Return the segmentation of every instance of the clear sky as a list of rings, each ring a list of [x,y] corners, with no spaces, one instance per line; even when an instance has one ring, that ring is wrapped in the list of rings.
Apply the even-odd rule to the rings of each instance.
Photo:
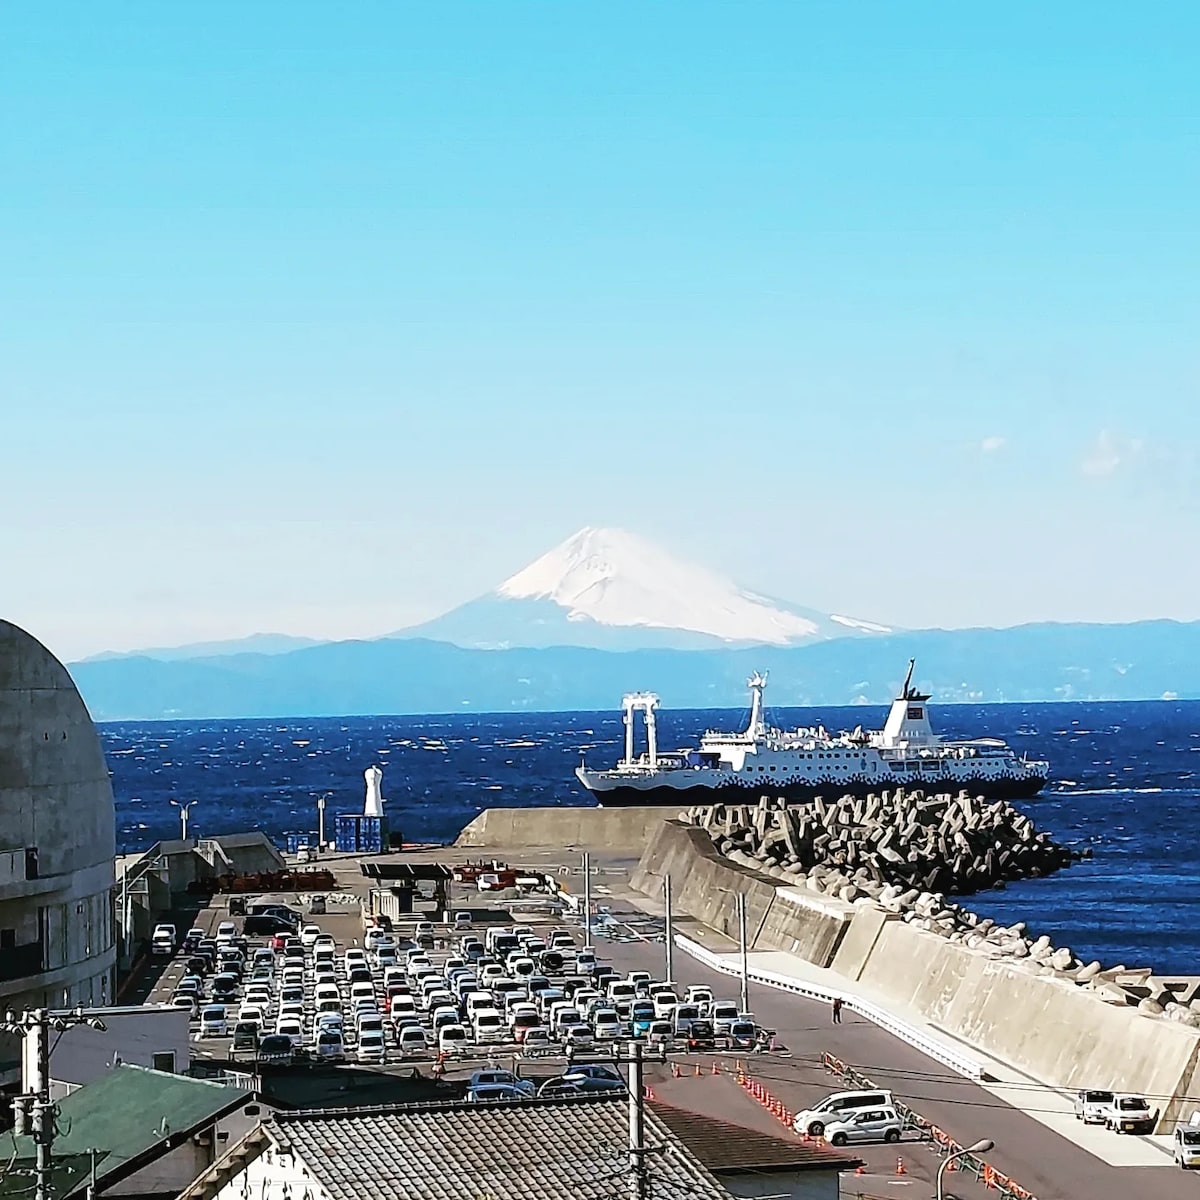
[[[0,608],[65,656],[271,630],[348,637],[394,630],[483,592],[582,525],[623,525],[777,597],[908,626],[1200,616],[1200,82],[1196,4],[680,3],[134,3],[87,2],[0,7]]]

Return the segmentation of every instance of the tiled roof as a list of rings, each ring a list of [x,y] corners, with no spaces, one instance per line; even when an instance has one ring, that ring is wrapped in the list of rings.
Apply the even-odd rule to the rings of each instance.
[[[437,1106],[276,1114],[265,1128],[277,1148],[290,1147],[335,1200],[561,1200],[618,1200],[628,1193],[628,1101],[597,1097],[490,1104],[446,1104]],[[728,1200],[728,1193],[648,1110],[644,1129],[649,1148],[674,1143],[673,1153],[646,1155],[654,1200]]]
[[[813,1170],[853,1170],[861,1161],[830,1149],[818,1142],[805,1142],[768,1135],[739,1125],[674,1107],[659,1101],[651,1101],[650,1110],[696,1157],[705,1167],[716,1175],[746,1171],[763,1172],[793,1172]]]

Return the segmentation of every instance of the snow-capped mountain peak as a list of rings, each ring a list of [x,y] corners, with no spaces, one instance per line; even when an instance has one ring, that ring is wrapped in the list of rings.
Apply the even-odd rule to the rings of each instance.
[[[838,637],[887,633],[885,627],[844,617],[835,618],[742,589],[718,571],[686,561],[637,535],[621,529],[587,527],[568,538],[486,594],[420,626],[403,630],[397,636],[415,636],[478,648],[585,646],[621,650],[651,648],[692,649],[717,645],[792,645]]]
[[[590,620],[602,625],[686,630],[727,641],[779,644],[815,636],[818,628],[813,621],[775,606],[771,601],[743,590],[710,569],[685,562],[640,537],[624,530],[586,527],[501,584],[496,593],[508,599],[549,600],[566,610],[569,621]]]

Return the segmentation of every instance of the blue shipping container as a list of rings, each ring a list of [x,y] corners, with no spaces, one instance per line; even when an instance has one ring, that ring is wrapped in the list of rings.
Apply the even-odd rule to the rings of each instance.
[[[336,837],[337,847],[340,852],[375,854],[383,852],[387,845],[387,827],[386,820],[382,818],[351,814],[336,817]]]

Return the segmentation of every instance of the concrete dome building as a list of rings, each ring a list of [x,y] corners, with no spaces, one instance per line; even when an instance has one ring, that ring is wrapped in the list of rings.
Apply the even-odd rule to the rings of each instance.
[[[32,636],[8,622],[0,621],[0,1010],[47,1005],[53,1007],[102,1005],[112,1003],[115,944],[112,898],[114,881],[115,815],[110,780],[98,734],[83,701],[64,666]]]

